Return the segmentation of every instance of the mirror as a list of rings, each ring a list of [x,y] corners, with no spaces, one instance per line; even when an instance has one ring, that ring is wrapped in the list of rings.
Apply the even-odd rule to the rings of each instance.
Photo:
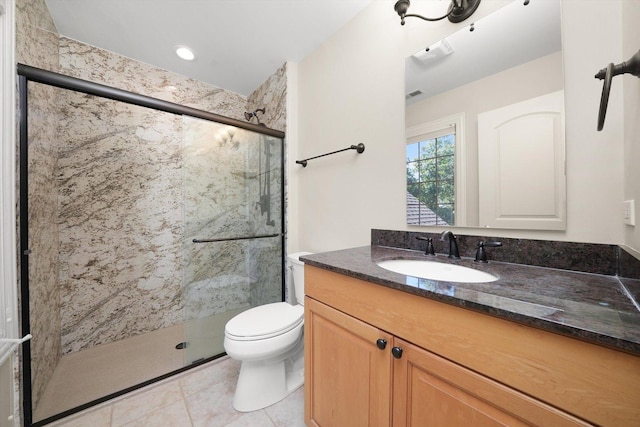
[[[560,0],[544,0],[524,5],[522,1],[516,1],[407,57],[405,63],[407,150],[407,223],[411,225],[430,225],[557,230],[566,229],[566,198],[564,171],[564,111]],[[501,123],[512,122],[510,129],[501,128],[493,137],[487,136],[487,121],[495,120],[493,113],[511,111],[522,120],[516,127],[510,119],[501,118]],[[556,112],[543,118],[540,113],[548,109],[536,102],[547,96],[554,98]],[[493,159],[485,153],[494,151],[486,148],[492,137],[499,148]],[[514,133],[524,128],[541,130],[534,136]],[[485,191],[498,183],[499,188],[510,182],[510,188],[501,188],[500,193]],[[533,157],[546,167],[542,169],[523,166],[532,163]],[[438,181],[428,182],[424,179],[430,168]],[[532,102],[531,114],[522,113],[523,105]],[[504,160],[506,151],[510,153],[509,162],[501,164],[499,158]],[[428,151],[429,164],[418,156]],[[455,134],[455,151],[451,147],[451,133]],[[506,135],[511,135],[517,142],[505,142]],[[523,200],[509,199],[516,194]],[[549,141],[541,143],[539,139],[548,137]],[[442,172],[451,170],[450,177]],[[518,178],[516,183],[509,174]],[[439,146],[443,150],[436,155]]]

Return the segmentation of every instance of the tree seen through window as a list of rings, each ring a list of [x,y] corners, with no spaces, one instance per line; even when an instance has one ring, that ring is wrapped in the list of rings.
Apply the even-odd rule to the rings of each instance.
[[[437,138],[428,139],[407,145],[406,152],[407,164],[407,223],[415,225],[455,225],[455,134],[451,133]]]

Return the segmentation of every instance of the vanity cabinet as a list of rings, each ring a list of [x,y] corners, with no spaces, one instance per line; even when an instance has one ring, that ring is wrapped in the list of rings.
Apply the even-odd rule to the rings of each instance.
[[[632,355],[457,307],[307,265],[305,269],[305,422],[309,427],[376,426],[421,426],[581,426],[590,425],[633,426],[640,417],[640,358]]]
[[[432,426],[516,427],[525,426],[585,426],[589,424],[532,398],[403,340],[394,339],[394,346],[402,349],[402,356],[393,363],[393,416],[391,425],[419,427]]]
[[[305,382],[310,384],[311,388],[305,388],[305,411],[310,410],[305,419],[308,426],[321,426],[380,427],[389,425],[390,414],[392,361],[390,354],[392,336],[372,326],[338,311],[307,297],[305,301],[305,346],[309,345],[305,351]],[[377,346],[386,347],[386,352]]]

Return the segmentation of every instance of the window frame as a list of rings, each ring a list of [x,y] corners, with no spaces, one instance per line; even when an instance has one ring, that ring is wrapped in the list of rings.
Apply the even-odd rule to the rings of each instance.
[[[406,129],[405,142],[405,147],[410,144],[415,143],[415,139],[430,134],[435,134],[446,129],[451,128],[455,128],[455,170],[454,174],[455,196],[455,222],[454,227],[465,226],[467,222],[466,195],[466,167],[465,144],[465,113],[460,113],[434,120],[410,127]],[[436,226],[430,225],[412,224],[416,226]],[[406,170],[406,155],[405,157],[405,172]],[[407,183],[405,179],[405,192]]]

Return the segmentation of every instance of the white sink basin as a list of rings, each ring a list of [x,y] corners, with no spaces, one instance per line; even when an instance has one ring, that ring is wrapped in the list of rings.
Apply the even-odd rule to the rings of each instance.
[[[376,263],[381,267],[391,271],[409,276],[439,281],[466,283],[483,283],[492,282],[499,279],[495,276],[485,272],[462,266],[451,264],[422,260],[389,260]]]

